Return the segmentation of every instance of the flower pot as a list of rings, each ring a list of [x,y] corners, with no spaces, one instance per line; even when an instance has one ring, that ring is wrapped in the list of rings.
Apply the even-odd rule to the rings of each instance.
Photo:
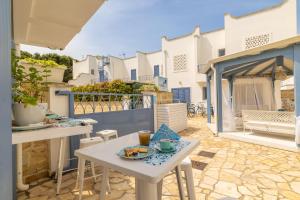
[[[46,105],[43,103],[41,103],[35,106],[31,105],[27,105],[26,107],[23,103],[14,103],[13,106],[13,112],[16,126],[26,126],[30,124],[35,124],[43,121],[45,118],[47,110],[47,105]]]
[[[60,65],[59,66],[51,68],[48,69],[51,71],[48,75],[50,75],[42,81],[52,83],[62,83],[63,81],[64,73],[67,68],[67,67]],[[36,68],[39,72],[41,72],[45,69],[43,67],[37,64],[33,64],[27,63],[23,61],[20,61],[19,64],[25,67],[25,71],[28,72],[29,72],[29,68],[32,67]]]

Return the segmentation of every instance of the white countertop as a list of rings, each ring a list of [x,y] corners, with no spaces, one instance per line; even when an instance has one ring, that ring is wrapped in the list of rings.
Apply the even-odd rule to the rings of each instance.
[[[12,137],[12,144],[19,144],[29,142],[31,142],[59,138],[86,134],[91,133],[93,129],[92,125],[87,125],[85,126],[64,127],[53,127],[42,129],[29,131],[25,131],[13,132]]]

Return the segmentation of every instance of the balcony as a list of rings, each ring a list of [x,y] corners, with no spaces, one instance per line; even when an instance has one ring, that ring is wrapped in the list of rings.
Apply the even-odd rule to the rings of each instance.
[[[144,83],[154,83],[154,76],[152,75],[144,75],[142,76],[138,76],[138,81]]]

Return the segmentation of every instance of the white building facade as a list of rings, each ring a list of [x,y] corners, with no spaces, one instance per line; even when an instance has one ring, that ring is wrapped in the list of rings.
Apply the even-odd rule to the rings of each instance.
[[[275,6],[242,16],[236,17],[229,14],[225,14],[224,21],[224,28],[209,32],[201,32],[200,27],[196,27],[194,31],[190,34],[171,39],[164,36],[161,40],[161,50],[150,53],[137,52],[135,56],[130,58],[119,58],[111,56],[107,59],[107,62],[103,62],[103,57],[94,57],[97,62],[92,61],[92,58],[87,59],[74,63],[73,68],[74,80],[81,73],[90,73],[93,77],[95,81],[104,81],[118,79],[129,81],[153,82],[155,76],[159,76],[167,78],[168,82],[168,90],[174,94],[174,98],[182,101],[196,103],[205,102],[206,98],[206,76],[200,73],[201,67],[205,65],[211,60],[220,56],[232,54],[292,37],[297,35],[297,25],[298,21],[297,8],[297,0],[286,0]],[[95,74],[91,74],[92,70]]]

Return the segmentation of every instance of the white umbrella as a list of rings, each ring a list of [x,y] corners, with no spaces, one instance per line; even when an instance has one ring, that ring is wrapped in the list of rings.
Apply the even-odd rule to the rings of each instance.
[[[14,39],[15,43],[46,47],[53,49],[64,49],[65,47],[70,41],[82,28],[86,23],[99,8],[103,4],[104,0],[13,0],[13,25]]]

